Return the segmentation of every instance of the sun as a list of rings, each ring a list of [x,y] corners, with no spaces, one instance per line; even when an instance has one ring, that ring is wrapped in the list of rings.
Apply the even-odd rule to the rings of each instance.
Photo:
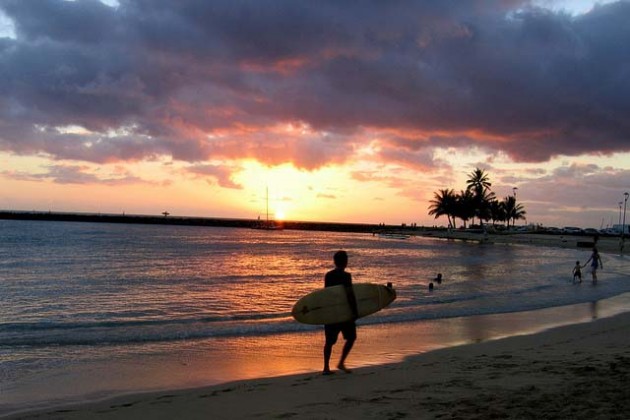
[[[281,209],[279,209],[275,211],[275,219],[278,220],[284,220],[285,218],[285,211]]]

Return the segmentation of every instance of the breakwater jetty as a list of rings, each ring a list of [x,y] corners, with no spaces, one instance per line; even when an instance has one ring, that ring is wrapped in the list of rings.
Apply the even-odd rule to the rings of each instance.
[[[260,220],[255,219],[197,217],[190,217],[167,215],[149,215],[115,214],[85,213],[61,212],[21,211],[5,211],[0,211],[0,220],[27,220],[50,221],[82,222],[97,223],[116,223],[139,224],[168,225],[205,226],[214,227],[251,228],[257,228],[260,224]],[[372,233],[377,232],[385,228],[383,225],[359,223],[314,222],[304,221],[273,221],[274,225],[282,229],[328,231],[351,232],[361,232]]]

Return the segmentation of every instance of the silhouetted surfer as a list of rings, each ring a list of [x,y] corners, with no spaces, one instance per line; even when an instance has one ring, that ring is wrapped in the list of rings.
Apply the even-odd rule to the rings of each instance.
[[[325,324],[324,364],[323,374],[327,375],[332,373],[329,364],[332,352],[332,348],[337,341],[339,333],[341,332],[345,341],[341,357],[338,364],[338,369],[350,374],[350,370],[345,367],[345,361],[356,339],[356,326],[355,321],[358,316],[356,301],[352,287],[352,279],[351,274],[345,271],[348,263],[348,254],[344,251],[339,251],[334,254],[335,269],[334,269],[325,274],[325,287],[330,287],[340,285],[345,286],[348,300],[354,316],[352,320],[346,322],[334,324]]]

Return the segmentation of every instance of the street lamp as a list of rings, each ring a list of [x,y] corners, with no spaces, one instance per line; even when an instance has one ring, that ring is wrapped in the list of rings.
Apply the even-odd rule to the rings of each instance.
[[[622,215],[621,210],[622,212],[622,206],[623,202],[620,201],[618,204],[619,206],[619,218],[618,225],[621,225],[621,219]]]
[[[518,188],[517,187],[513,187],[513,191],[514,205],[514,209],[516,209],[516,192]],[[515,226],[515,218],[513,218],[513,226]],[[508,229],[509,227],[509,218],[508,220]]]
[[[622,244],[625,240],[625,236],[626,230],[625,224],[626,214],[626,208],[628,199],[630,194],[627,192],[625,192],[624,195],[625,199],[624,200],[624,210],[623,214],[622,233]]]

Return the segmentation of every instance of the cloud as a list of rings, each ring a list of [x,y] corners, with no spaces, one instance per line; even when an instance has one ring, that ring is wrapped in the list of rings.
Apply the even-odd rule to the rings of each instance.
[[[532,205],[542,207],[547,206],[547,211],[552,211],[559,208],[588,208],[592,210],[613,211],[615,205],[622,196],[622,192],[627,189],[630,170],[610,168],[591,164],[577,164],[573,163],[559,166],[542,176],[538,173],[532,174],[532,179],[520,178],[518,194],[526,199],[528,208]]]
[[[476,147],[509,155],[516,161],[541,162],[557,155],[606,154],[630,150],[630,65],[630,24],[630,3],[621,1],[596,7],[584,14],[572,15],[531,6],[525,1],[491,1],[353,2],[276,0],[263,3],[254,1],[122,0],[114,8],[95,0],[71,2],[60,0],[0,0],[0,10],[11,22],[15,37],[0,39],[0,150],[23,154],[46,153],[54,159],[101,162],[151,160],[163,155],[195,164],[214,159],[235,160],[253,158],[270,165],[292,162],[296,167],[310,170],[351,159],[372,138],[367,131],[382,134],[380,160],[426,170],[440,163],[431,161],[431,150],[437,147]],[[60,133],[59,127],[82,126],[86,132],[77,134]],[[217,177],[228,187],[230,177]]]
[[[82,165],[50,165],[46,167],[44,172],[32,173],[23,171],[7,170],[0,172],[0,176],[9,179],[23,181],[36,181],[47,180],[59,184],[77,184],[81,185],[100,184],[113,186],[135,184],[155,184],[155,182],[144,180],[131,174],[126,171],[117,171],[117,173],[107,174],[106,175],[93,171],[90,167]]]
[[[196,177],[204,178],[211,183],[215,182],[222,187],[234,189],[242,189],[242,186],[231,179],[233,169],[224,166],[204,164],[199,164],[188,167],[186,171]]]

